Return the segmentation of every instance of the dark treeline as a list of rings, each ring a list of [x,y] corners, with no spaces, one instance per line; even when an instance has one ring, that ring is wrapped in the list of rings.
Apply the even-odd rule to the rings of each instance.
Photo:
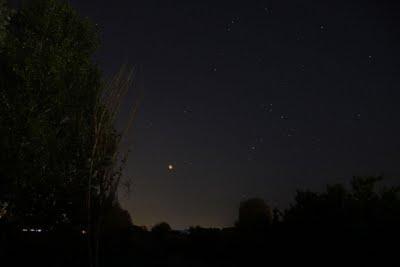
[[[198,226],[182,231],[174,230],[165,222],[156,225],[150,230],[132,224],[129,214],[117,205],[107,214],[101,236],[99,259],[99,266],[256,266],[272,264],[342,265],[369,266],[397,266],[398,241],[400,237],[400,203],[399,188],[382,186],[380,177],[355,177],[348,190],[341,184],[328,186],[324,192],[298,191],[292,205],[285,210],[271,209],[262,199],[256,198],[246,200],[241,203],[238,210],[238,219],[233,227],[221,228],[205,228]],[[2,219],[2,256],[18,266],[28,265],[33,266],[87,266],[86,234],[72,227],[59,228],[51,231],[39,232],[21,231],[21,225],[10,223]]]
[[[148,230],[133,224],[128,212],[122,209],[118,202],[117,192],[123,182],[122,169],[127,156],[119,146],[124,133],[115,131],[114,124],[121,102],[132,82],[132,73],[124,68],[109,82],[105,81],[98,67],[92,60],[98,45],[98,31],[91,22],[82,18],[67,2],[54,0],[31,0],[13,9],[4,0],[0,1],[0,266],[240,266],[262,266],[293,263],[323,266],[332,264],[349,265],[397,266],[396,256],[400,234],[400,187],[386,186],[380,177],[355,177],[349,187],[342,185],[329,185],[324,192],[299,191],[295,194],[293,204],[285,210],[279,210],[256,198],[243,201],[238,208],[238,220],[231,227],[220,229],[193,227],[185,231],[175,231],[166,223],[161,223]]]

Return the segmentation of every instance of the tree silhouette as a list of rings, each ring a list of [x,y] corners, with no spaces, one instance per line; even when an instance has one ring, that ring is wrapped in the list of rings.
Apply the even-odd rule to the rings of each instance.
[[[10,18],[10,12],[0,1],[0,130],[1,134],[0,147],[1,152],[0,159],[0,213],[14,219],[21,225],[38,225],[42,228],[55,228],[68,225],[77,228],[85,227],[89,237],[89,250],[98,246],[100,233],[104,217],[115,208],[117,199],[116,192],[122,178],[122,169],[128,153],[119,149],[122,135],[116,132],[114,128],[115,119],[123,98],[132,83],[133,71],[123,67],[109,84],[102,81],[98,67],[91,59],[98,46],[98,34],[93,24],[79,16],[75,10],[67,3],[54,0],[34,0],[26,3]],[[131,116],[123,133],[127,131],[132,121]],[[132,109],[132,115],[136,110],[136,105]]]
[[[240,229],[246,230],[255,231],[265,230],[272,222],[272,211],[270,207],[261,199],[257,198],[246,200],[240,203],[239,214],[239,218],[236,224],[236,226]]]
[[[116,231],[125,230],[129,229],[129,228],[133,227],[132,221],[129,212],[121,208],[120,204],[116,201],[115,203],[110,209],[105,212],[104,213],[103,228],[105,233],[111,234]]]
[[[0,175],[6,179],[7,194],[2,194],[1,200],[8,203],[8,211],[24,223],[37,223],[51,225],[67,223],[78,223],[82,221],[82,205],[81,200],[85,198],[86,191],[84,186],[89,172],[87,161],[90,155],[93,132],[93,117],[87,114],[94,114],[97,96],[101,91],[101,81],[99,71],[91,58],[97,46],[97,33],[91,23],[81,18],[69,5],[53,0],[35,0],[29,2],[13,16],[9,29],[5,38],[4,48],[1,52],[0,74],[1,78],[0,119],[0,128],[2,140],[0,147],[2,153]]]
[[[284,216],[285,222],[306,225],[331,225],[335,227],[355,227],[361,229],[375,227],[378,225],[393,225],[399,221],[400,217],[400,191],[398,187],[391,187],[378,191],[377,186],[378,182],[382,181],[382,177],[354,177],[352,181],[350,190],[346,190],[343,185],[328,185],[326,191],[321,193],[306,191],[298,191],[295,197],[295,203],[286,211]]]
[[[151,232],[157,235],[165,236],[168,233],[172,230],[169,224],[165,222],[162,222],[155,225],[151,228]]]

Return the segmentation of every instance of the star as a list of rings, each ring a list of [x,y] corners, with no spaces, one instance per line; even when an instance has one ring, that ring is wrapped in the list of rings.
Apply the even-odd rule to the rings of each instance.
[[[357,113],[353,115],[355,116],[353,118],[356,120],[360,120],[361,118],[361,113]]]
[[[271,112],[273,111],[272,106],[273,108],[273,104],[268,104],[270,105],[263,105],[263,107],[265,111],[270,113]]]

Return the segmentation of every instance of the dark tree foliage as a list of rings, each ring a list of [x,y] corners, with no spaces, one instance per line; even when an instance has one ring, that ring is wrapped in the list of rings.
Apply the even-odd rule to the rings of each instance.
[[[93,116],[101,86],[100,74],[98,68],[92,61],[92,56],[98,45],[97,31],[90,22],[82,18],[66,3],[54,0],[33,0],[26,3],[12,18],[4,39],[4,44],[0,54],[0,130],[1,134],[0,145],[0,176],[1,182],[0,203],[7,203],[7,212],[9,216],[25,224],[53,225],[74,222],[81,223],[83,219],[82,209],[84,205],[89,169],[87,164],[93,141]]]
[[[239,214],[239,218],[237,222],[237,227],[244,230],[259,231],[265,229],[272,223],[272,211],[270,207],[261,199],[257,198],[253,198],[240,203]]]
[[[5,0],[0,0],[0,52],[3,47],[5,39],[6,39],[7,33],[8,28],[11,17],[13,13],[13,9],[12,11],[6,4]]]
[[[285,222],[300,225],[329,225],[338,228],[348,228],[361,230],[371,228],[397,226],[400,222],[400,187],[394,187],[384,188],[379,191],[376,185],[383,179],[380,177],[355,177],[352,181],[350,190],[348,190],[342,185],[327,186],[326,192],[320,193],[305,191],[298,191],[295,199],[295,203],[285,212],[284,217]]]
[[[157,235],[164,235],[168,233],[172,230],[169,224],[165,222],[162,222],[155,225],[151,228],[151,232]]]
[[[104,232],[107,232],[112,234],[113,231],[120,230],[124,230],[129,228],[133,226],[131,218],[129,212],[121,208],[120,204],[117,202],[115,202],[111,209],[108,210],[105,214],[103,223],[104,225]]]

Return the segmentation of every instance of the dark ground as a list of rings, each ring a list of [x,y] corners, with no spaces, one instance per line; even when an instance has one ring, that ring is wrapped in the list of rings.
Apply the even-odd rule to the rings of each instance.
[[[279,224],[260,232],[244,232],[234,228],[220,229],[191,228],[187,233],[174,231],[162,233],[149,232],[133,226],[128,229],[122,229],[104,237],[101,247],[100,260],[100,266],[262,266],[288,264],[314,266],[398,266],[397,257],[399,232],[392,229],[361,229],[336,229],[327,227],[293,226]],[[77,232],[67,231],[40,233],[24,233],[19,231],[3,228],[2,237],[1,261],[8,264],[4,266],[87,266],[86,236]]]

